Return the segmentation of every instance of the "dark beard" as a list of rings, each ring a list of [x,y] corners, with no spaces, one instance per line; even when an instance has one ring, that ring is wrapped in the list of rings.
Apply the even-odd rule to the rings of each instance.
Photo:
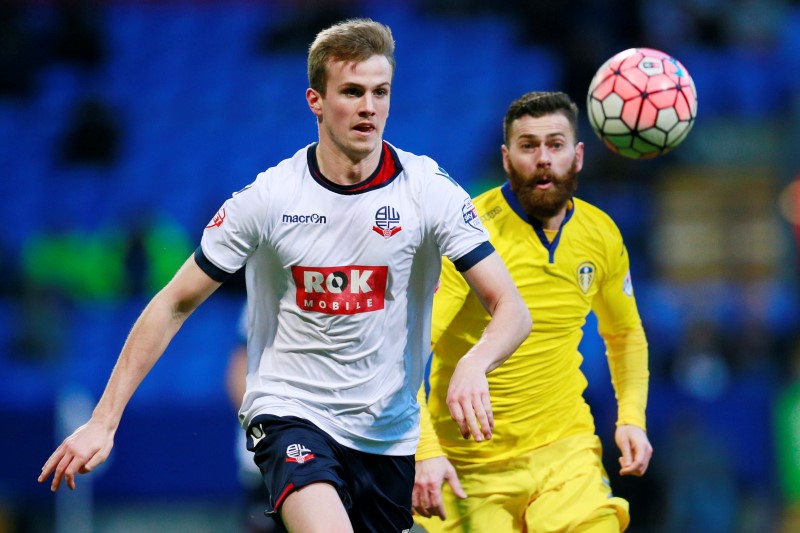
[[[515,194],[523,209],[528,215],[542,221],[549,219],[558,214],[572,197],[577,188],[577,161],[573,161],[571,168],[562,175],[557,175],[551,171],[540,169],[532,176],[523,177],[515,168],[509,160],[509,171],[508,176],[510,183],[511,189]],[[545,177],[549,179],[554,186],[548,190],[541,190],[536,187],[538,182]]]

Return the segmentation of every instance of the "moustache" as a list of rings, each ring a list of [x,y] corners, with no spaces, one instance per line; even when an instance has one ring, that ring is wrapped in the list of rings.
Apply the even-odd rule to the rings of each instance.
[[[532,174],[525,179],[524,180],[524,187],[534,187],[538,184],[542,182],[547,181],[554,183],[558,183],[561,181],[555,173],[549,170],[537,170]]]

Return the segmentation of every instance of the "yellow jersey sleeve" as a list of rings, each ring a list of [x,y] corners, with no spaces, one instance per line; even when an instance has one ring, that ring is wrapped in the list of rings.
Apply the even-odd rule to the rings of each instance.
[[[599,332],[605,343],[611,378],[615,392],[618,406],[618,414],[617,425],[631,424],[646,429],[645,411],[647,402],[649,374],[648,365],[648,346],[634,296],[630,275],[628,252],[620,241],[619,249],[609,255],[608,276],[592,302],[592,308],[598,319]]]

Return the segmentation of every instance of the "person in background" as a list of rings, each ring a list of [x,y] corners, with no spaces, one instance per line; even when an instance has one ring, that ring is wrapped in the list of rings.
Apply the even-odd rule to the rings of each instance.
[[[239,418],[267,488],[267,510],[281,526],[293,531],[403,531],[412,527],[411,498],[414,481],[414,455],[419,439],[419,407],[416,396],[429,354],[432,298],[445,255],[462,274],[492,317],[479,342],[462,357],[451,377],[448,404],[461,437],[482,441],[492,438],[493,420],[486,374],[502,364],[530,333],[531,317],[500,256],[494,250],[467,193],[434,160],[401,150],[382,138],[389,111],[395,62],[391,28],[368,19],[351,19],[322,30],[309,48],[307,103],[318,125],[318,139],[256,177],[255,181],[228,199],[207,225],[199,247],[137,318],[91,419],[60,444],[43,466],[40,483],[52,476],[51,490],[57,491],[63,479],[74,490],[76,475],[88,473],[108,457],[123,411],[134,392],[193,310],[239,269],[246,266],[248,351],[246,385]]]
[[[468,442],[446,421],[447,386],[462,353],[475,346],[490,317],[449,262],[444,263],[434,306],[429,398],[421,387],[422,435],[417,457],[413,504],[418,520],[428,531],[509,532],[620,532],[629,524],[628,502],[613,495],[602,461],[602,451],[590,409],[582,394],[588,384],[580,369],[582,357],[578,349],[586,316],[593,310],[604,341],[619,408],[615,438],[620,451],[620,474],[640,476],[646,472],[653,451],[644,425],[649,376],[647,344],[633,292],[627,252],[618,228],[605,212],[573,196],[583,162],[584,146],[577,137],[578,108],[566,94],[558,92],[531,92],[511,103],[504,120],[503,164],[509,181],[475,198],[475,205],[491,235],[491,242],[505,262],[531,313],[534,329],[510,359],[488,376],[496,425],[491,442]]]
[[[246,432],[238,425],[235,435],[235,450],[237,462],[239,466],[238,477],[245,494],[241,525],[247,533],[273,533],[278,531],[275,521],[263,514],[263,504],[266,498],[266,494],[262,475],[246,445]],[[236,342],[229,356],[225,379],[226,390],[232,405],[236,411],[241,407],[246,385],[247,353],[247,334],[246,327],[247,309],[245,304],[238,322]]]

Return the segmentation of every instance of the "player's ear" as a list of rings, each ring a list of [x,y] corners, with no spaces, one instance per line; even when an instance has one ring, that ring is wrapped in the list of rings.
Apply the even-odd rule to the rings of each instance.
[[[582,168],[584,159],[584,143],[579,141],[576,145],[576,166],[575,171],[580,172]]]
[[[322,97],[320,93],[312,88],[308,88],[306,92],[306,97],[308,105],[314,115],[321,118],[322,110]]]
[[[501,144],[502,161],[504,169],[507,174],[509,173],[509,153],[508,149],[504,143],[502,146]]]

